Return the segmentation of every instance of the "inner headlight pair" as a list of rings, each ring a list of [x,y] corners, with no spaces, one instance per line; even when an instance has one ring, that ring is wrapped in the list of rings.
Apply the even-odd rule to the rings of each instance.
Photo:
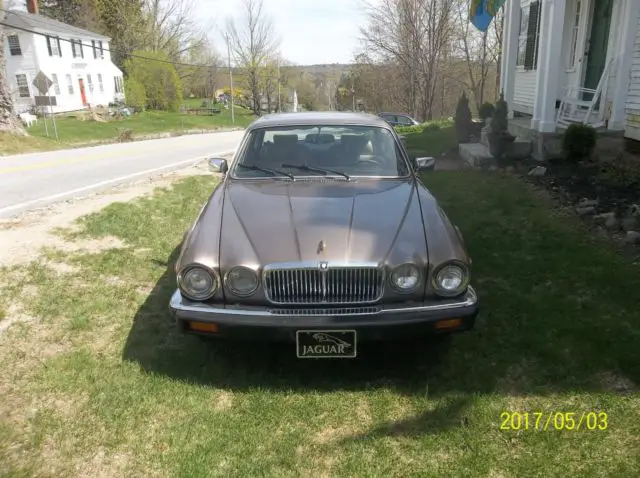
[[[200,301],[206,300],[213,296],[220,286],[220,281],[216,272],[201,265],[194,264],[185,267],[178,275],[178,285],[182,293],[189,299]],[[235,294],[239,296],[247,296],[255,292],[258,286],[258,277],[255,271],[245,267],[238,266],[230,269],[225,276],[225,282],[228,288]]]
[[[436,269],[433,275],[432,285],[438,295],[445,296],[454,296],[459,294],[467,287],[469,279],[469,275],[467,267],[461,263],[453,262],[449,262]],[[399,292],[408,293],[414,291],[421,283],[422,272],[420,268],[414,264],[404,264],[395,268],[392,272],[390,277],[390,281],[393,287]]]

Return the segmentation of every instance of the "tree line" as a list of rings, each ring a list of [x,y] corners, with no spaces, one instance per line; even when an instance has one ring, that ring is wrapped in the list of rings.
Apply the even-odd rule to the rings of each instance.
[[[226,44],[214,44],[208,32],[217,30],[196,21],[194,0],[41,0],[40,13],[57,20],[109,36],[112,61],[125,73],[125,93],[130,104],[159,109],[177,109],[186,94],[210,99],[219,87],[228,85],[227,51],[233,60],[234,90],[241,89],[249,106],[257,113],[264,110],[277,111],[280,107],[278,88],[285,95],[295,89],[301,106],[307,109],[364,109],[370,111],[403,111],[423,120],[452,115],[459,96],[464,90],[478,109],[484,101],[494,101],[497,95],[501,57],[502,17],[498,16],[487,32],[479,32],[468,22],[468,0],[384,0],[366,6],[366,23],[360,26],[361,43],[351,66],[318,73],[291,64],[280,54],[280,38],[272,18],[265,9],[263,0],[241,0],[241,17],[227,20],[223,30]],[[0,87],[0,125],[9,114],[5,113],[10,100],[7,96],[3,75]]]

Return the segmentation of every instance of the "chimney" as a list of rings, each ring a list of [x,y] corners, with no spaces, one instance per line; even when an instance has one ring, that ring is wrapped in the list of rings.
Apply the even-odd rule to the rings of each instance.
[[[39,13],[38,0],[26,0],[27,8],[28,13],[33,14],[37,14]]]

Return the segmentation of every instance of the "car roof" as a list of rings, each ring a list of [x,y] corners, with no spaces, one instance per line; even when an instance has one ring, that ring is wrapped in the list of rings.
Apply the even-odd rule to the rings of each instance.
[[[381,112],[378,114],[383,115],[381,114],[394,115],[399,115],[411,117],[412,116],[408,113],[392,112]]]
[[[373,114],[354,112],[319,111],[314,112],[276,113],[263,116],[255,120],[247,129],[250,130],[267,127],[288,126],[336,125],[344,125],[375,126],[390,129],[388,123],[378,116]]]

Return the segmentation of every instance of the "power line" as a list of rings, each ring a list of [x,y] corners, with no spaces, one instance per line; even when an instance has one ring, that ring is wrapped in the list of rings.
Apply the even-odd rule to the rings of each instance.
[[[127,57],[159,62],[176,66],[182,66],[196,68],[201,68],[210,69],[214,67],[217,68],[224,68],[219,66],[195,64],[158,59],[130,53],[127,52],[122,49],[104,48],[99,48],[102,51],[121,53]],[[82,41],[76,41],[49,34],[38,32],[34,30],[7,24],[0,21],[0,25],[17,30],[46,37],[54,38],[58,40],[73,44],[75,44],[92,49],[97,48],[97,46],[82,43]],[[15,14],[11,10],[0,9],[2,11],[6,13]],[[31,19],[37,22],[39,19]],[[44,23],[42,28],[45,28]]]

